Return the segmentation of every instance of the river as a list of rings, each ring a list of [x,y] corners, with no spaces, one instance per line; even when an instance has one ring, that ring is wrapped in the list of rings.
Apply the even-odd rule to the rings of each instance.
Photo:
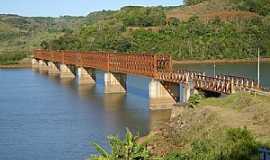
[[[216,69],[216,74],[229,74],[239,76],[244,76],[252,79],[257,80],[257,64],[255,63],[243,63],[239,64],[216,64],[215,71]],[[205,72],[208,75],[213,75],[214,73],[214,65],[212,64],[186,64],[184,65],[175,65],[174,68],[180,68],[195,71]],[[260,65],[260,81],[264,88],[270,88],[270,62],[265,62]]]
[[[69,160],[83,160],[88,158],[92,154],[96,154],[95,150],[91,145],[92,141],[108,148],[106,141],[106,135],[115,134],[123,135],[126,127],[135,132],[144,135],[148,133],[150,129],[169,119],[170,111],[150,111],[148,105],[148,86],[149,78],[129,76],[127,81],[128,91],[127,95],[119,94],[103,94],[103,72],[97,72],[97,85],[93,86],[89,85],[79,86],[76,81],[64,80],[35,72],[30,69],[0,69],[0,159],[7,160],[40,160],[46,159]],[[220,64],[216,66],[216,73],[231,73],[237,75],[244,74],[251,78],[256,78],[256,64]],[[264,86],[270,87],[270,63],[263,63],[261,67],[261,81]],[[176,68],[184,68],[199,71],[203,71],[213,75],[213,65],[204,64],[198,65],[181,65]]]
[[[170,111],[149,111],[148,104],[148,78],[128,76],[128,95],[118,94],[103,94],[103,73],[97,72],[97,86],[92,86],[88,85],[82,86],[77,85],[75,80],[71,81],[64,80],[35,72],[30,69],[0,69],[0,160],[41,160],[46,159],[69,160],[83,160],[96,153],[91,143],[96,142],[108,148],[106,141],[106,135],[115,134],[123,135],[126,127],[136,133],[143,135],[147,134],[152,127],[156,126],[161,122],[168,121],[170,115]]]

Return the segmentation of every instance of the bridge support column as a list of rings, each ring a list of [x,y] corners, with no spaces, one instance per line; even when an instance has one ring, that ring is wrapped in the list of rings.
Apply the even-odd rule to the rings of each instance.
[[[40,72],[44,72],[48,71],[48,67],[47,63],[43,60],[39,60],[39,70]]]
[[[56,75],[60,73],[59,67],[58,67],[56,63],[52,62],[48,62],[48,69],[49,67],[48,74],[51,75]]]
[[[104,74],[104,78],[105,84],[104,93],[126,93],[126,84],[127,76],[126,74],[114,73],[106,73]]]
[[[192,93],[191,94],[192,90],[191,86],[188,82],[188,84],[181,84],[180,87],[180,102],[183,103],[187,103]]]
[[[150,97],[149,103],[150,109],[164,109],[171,108],[173,104],[177,103],[177,102],[179,99],[179,84],[169,83],[165,83],[167,82],[162,83],[158,80],[152,79],[149,85],[149,99]]]
[[[37,70],[39,67],[39,61],[37,59],[33,58],[32,61],[32,69]]]
[[[75,76],[71,69],[72,68],[70,68],[65,64],[61,64],[60,67],[60,78],[75,78]]]
[[[80,84],[95,84],[96,82],[96,80],[95,69],[89,68],[79,67],[77,68],[77,72],[79,83]]]

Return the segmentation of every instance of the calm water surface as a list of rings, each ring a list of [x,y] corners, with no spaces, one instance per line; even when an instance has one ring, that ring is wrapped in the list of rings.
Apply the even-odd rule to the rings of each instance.
[[[257,64],[255,63],[249,63],[245,64],[217,64],[216,67],[216,73],[219,74],[224,73],[222,74],[227,74],[227,73],[238,76],[244,76],[257,80]],[[176,65],[173,67],[178,68],[184,68],[189,70],[205,72],[209,75],[213,75],[214,71],[214,65],[212,64],[194,64],[190,65]],[[260,75],[261,83],[262,83],[264,87],[270,88],[270,63],[262,63],[261,66]]]
[[[122,135],[126,127],[130,128],[133,132],[138,132],[142,135],[147,134],[150,129],[163,121],[167,121],[171,111],[149,111],[148,106],[148,79],[140,77],[129,76],[128,81],[128,95],[114,94],[103,95],[103,73],[97,73],[97,86],[92,86],[88,85],[82,86],[77,85],[76,81],[61,80],[55,77],[50,77],[44,74],[37,73],[29,69],[13,70],[0,70],[0,160],[45,160],[49,159],[66,160],[82,160],[88,158],[90,154],[95,154],[95,149],[91,146],[91,142],[95,142],[108,147],[106,144],[106,136],[110,134],[118,134]]]
[[[156,127],[160,123],[168,120],[171,111],[149,111],[148,106],[148,85],[149,79],[140,77],[128,76],[128,94],[103,94],[103,73],[97,72],[97,86],[92,86],[88,85],[82,86],[77,85],[76,81],[64,80],[35,72],[29,69],[15,70],[0,70],[0,160],[45,160],[49,159],[66,160],[81,160],[86,159],[90,154],[95,154],[95,150],[90,146],[91,142],[96,142],[107,147],[105,137],[110,134],[118,134],[122,135],[126,127],[130,128],[134,132],[140,132],[141,135],[147,134],[151,128]],[[230,73],[236,75],[244,75],[256,79],[256,64],[223,64],[216,67],[216,73]],[[174,67],[179,68],[185,68],[191,70],[207,72],[209,74],[213,74],[213,65],[205,64],[199,65],[180,65]],[[270,63],[264,63],[261,67],[261,79],[264,86],[270,87]]]

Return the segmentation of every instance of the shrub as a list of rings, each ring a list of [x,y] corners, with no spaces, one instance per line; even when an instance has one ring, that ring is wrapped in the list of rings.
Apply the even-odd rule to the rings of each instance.
[[[188,106],[192,108],[195,108],[200,102],[202,98],[202,96],[198,94],[194,94],[189,98],[188,102]]]
[[[148,160],[150,157],[150,155],[148,151],[144,146],[137,143],[136,142],[136,141],[138,137],[137,136],[133,136],[133,135],[127,128],[126,134],[123,140],[122,140],[115,136],[110,136],[108,137],[108,141],[112,149],[111,153],[107,152],[107,151],[97,144],[94,144],[95,147],[97,151],[101,155],[97,156],[93,156],[89,159],[94,160]]]

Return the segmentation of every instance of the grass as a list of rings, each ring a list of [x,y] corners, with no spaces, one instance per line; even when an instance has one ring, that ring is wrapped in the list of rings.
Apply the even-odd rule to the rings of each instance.
[[[181,109],[179,116],[173,119],[168,125],[164,126],[151,134],[144,139],[152,149],[152,153],[158,156],[165,155],[169,153],[182,151],[189,154],[194,148],[194,142],[202,142],[202,144],[207,144],[207,148],[218,152],[212,153],[216,155],[222,148],[234,145],[234,143],[228,144],[226,139],[227,135],[227,130],[241,129],[245,129],[253,136],[259,146],[270,146],[270,97],[262,96],[258,96],[242,93],[238,93],[220,98],[208,98],[202,99],[198,107]],[[212,156],[207,154],[202,154],[203,156]],[[214,146],[218,147],[220,148],[211,148]]]
[[[234,108],[238,110],[240,110],[247,107],[253,106],[260,107],[268,105],[269,105],[270,108],[270,98],[266,96],[255,95],[251,95],[247,93],[237,93],[235,94],[221,98],[208,98],[204,99],[200,102],[200,106],[215,106],[227,108]]]

